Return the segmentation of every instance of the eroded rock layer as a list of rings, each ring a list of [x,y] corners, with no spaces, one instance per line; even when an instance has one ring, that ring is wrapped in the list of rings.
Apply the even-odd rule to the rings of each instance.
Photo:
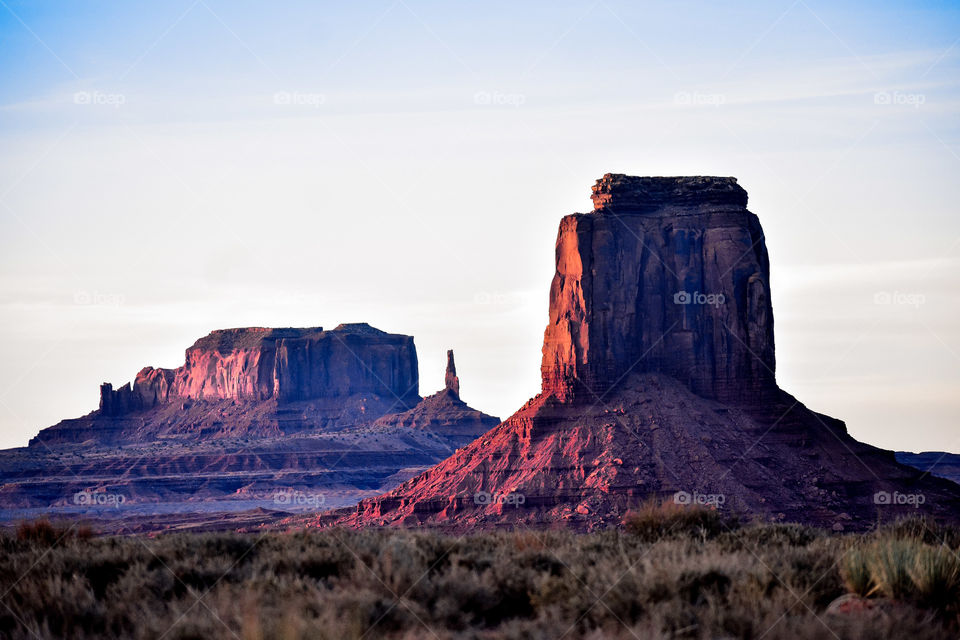
[[[892,453],[858,442],[846,433],[842,422],[811,411],[786,393],[768,406],[766,415],[698,396],[675,379],[657,373],[633,374],[614,390],[603,403],[563,402],[553,394],[540,394],[510,418],[429,471],[407,481],[385,496],[365,500],[338,522],[351,525],[438,526],[464,531],[477,527],[524,526],[546,527],[561,524],[585,531],[619,523],[627,511],[648,500],[715,505],[728,512],[774,520],[802,522],[842,530],[860,530],[877,522],[918,513],[916,504],[893,504],[892,496],[924,496],[923,513],[954,519],[960,504],[957,485],[896,463]],[[891,496],[891,503],[878,502],[877,496]]]

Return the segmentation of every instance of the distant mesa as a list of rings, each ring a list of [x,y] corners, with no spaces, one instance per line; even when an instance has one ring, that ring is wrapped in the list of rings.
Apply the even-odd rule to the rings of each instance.
[[[919,453],[905,452],[896,452],[896,458],[900,463],[912,466],[932,475],[950,480],[960,485],[960,454],[945,452],[923,452]]]
[[[145,510],[151,504],[192,502],[197,512],[241,509],[245,503],[276,510],[273,498],[277,491],[295,491],[318,509],[317,495],[322,495],[326,506],[355,503],[359,498],[379,492],[436,463],[499,423],[499,419],[469,407],[459,396],[459,380],[449,351],[445,389],[429,397],[420,398],[417,353],[412,336],[386,333],[361,322],[325,330],[321,328],[245,328],[216,330],[186,349],[185,364],[177,369],[142,368],[131,385],[102,384],[99,408],[84,417],[65,420],[40,432],[26,449],[0,451],[0,508],[73,508],[72,496],[88,491],[124,495],[126,514]]]
[[[364,323],[338,325],[335,329],[309,328],[246,328],[215,330],[186,349],[185,364],[177,369],[143,368],[132,383],[115,389],[108,383],[102,384],[99,410],[83,418],[65,421],[39,433],[31,444],[74,442],[86,440],[143,442],[161,437],[271,436],[286,433],[347,426],[363,421],[370,422],[387,413],[409,410],[420,402],[418,360],[412,336],[385,333]],[[214,407],[217,419],[207,416]]]
[[[412,337],[386,333],[363,323],[341,325],[328,332],[319,327],[273,329],[260,327],[217,330],[200,339],[186,351],[186,364],[178,369],[143,368],[131,386],[127,384],[115,391],[107,382],[101,388],[100,412],[107,416],[120,416],[173,400],[233,400],[260,401],[274,399],[282,403],[303,400],[344,397],[366,392],[394,398],[400,403],[415,404],[418,396],[418,378],[417,359]]]
[[[427,402],[419,396],[419,376],[417,352],[411,336],[386,333],[365,323],[353,323],[326,330],[319,328],[244,328],[215,330],[186,349],[185,364],[177,369],[143,368],[132,382],[115,389],[110,383],[101,384],[99,409],[83,418],[67,420],[41,432],[30,444],[78,442],[90,439],[103,442],[141,442],[170,437],[275,436],[279,434],[341,428],[364,423],[370,424],[387,415],[387,422],[403,423],[401,416],[416,412],[415,424],[423,428],[435,420],[463,435],[497,424],[500,420],[469,408],[459,398],[459,384],[451,350],[447,353],[446,392],[452,394],[449,403]]]
[[[883,496],[924,494],[922,512],[955,520],[960,516],[960,486],[898,463],[892,453],[855,441],[841,421],[812,411],[777,386],[768,252],[759,218],[746,209],[747,194],[732,177],[637,177],[607,173],[593,186],[594,211],[568,215],[560,221],[541,367],[542,392],[496,428],[426,472],[382,496],[361,501],[354,510],[324,517],[343,525],[438,526],[461,530],[517,524],[591,529],[619,523],[627,511],[649,499],[704,504],[749,516],[819,525],[839,530],[867,528],[879,520],[917,513],[916,504],[882,500]]]

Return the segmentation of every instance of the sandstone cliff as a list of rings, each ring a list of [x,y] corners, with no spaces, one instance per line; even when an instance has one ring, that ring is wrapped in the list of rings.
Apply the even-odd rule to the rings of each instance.
[[[99,410],[81,418],[66,420],[40,432],[30,444],[50,444],[78,442],[144,442],[160,438],[270,437],[288,433],[340,428],[371,422],[384,415],[408,410],[420,403],[418,362],[413,337],[383,332],[364,323],[340,325],[331,331],[320,328],[251,328],[216,330],[186,349],[185,364],[177,369],[143,368],[132,382],[115,389],[108,383],[102,384]]]
[[[630,508],[650,499],[709,504],[748,516],[804,522],[841,529],[862,529],[878,521],[917,511],[917,505],[883,498],[922,495],[924,512],[956,520],[960,511],[960,486],[897,463],[892,453],[853,440],[841,421],[814,412],[777,387],[768,257],[758,218],[746,209],[747,194],[732,177],[640,178],[608,173],[593,188],[594,212],[567,216],[560,223],[542,363],[542,392],[507,420],[439,465],[383,496],[363,501],[337,521],[349,525],[447,526],[461,530],[517,524],[552,526],[561,521],[585,530],[617,523]]]
[[[341,325],[329,332],[321,328],[297,329],[248,328],[217,330],[202,338],[186,350],[185,365],[175,370],[145,368],[138,373],[132,387],[128,385],[114,391],[109,383],[102,385],[100,410],[106,415],[115,416],[174,400],[192,399],[277,400],[281,402],[350,396],[357,393],[372,392],[386,397],[393,396],[404,402],[415,402],[418,398],[418,366],[413,337],[386,333],[362,323]]]
[[[641,178],[607,174],[593,187],[594,213],[570,215],[561,220],[556,252],[556,271],[550,291],[550,321],[545,333],[542,364],[543,390],[565,398],[576,391],[600,397],[630,371],[659,371],[682,381],[700,395],[717,399],[756,401],[775,386],[773,319],[769,289],[769,261],[758,217],[746,210],[747,195],[734,178]]]

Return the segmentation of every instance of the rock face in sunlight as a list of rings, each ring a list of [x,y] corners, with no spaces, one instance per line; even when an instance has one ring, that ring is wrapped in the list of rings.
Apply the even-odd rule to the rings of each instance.
[[[823,525],[837,530],[866,528],[877,521],[917,512],[917,501],[897,498],[922,495],[922,512],[957,520],[960,510],[960,486],[898,463],[892,453],[853,440],[841,421],[812,411],[777,386],[768,258],[760,222],[746,207],[747,194],[732,177],[644,178],[607,173],[593,188],[594,211],[561,219],[542,360],[542,392],[511,417],[439,465],[382,496],[361,501],[353,511],[328,514],[316,522],[351,525],[440,526],[459,530],[520,524],[547,527],[561,523],[583,530],[619,523],[628,510],[649,499],[704,505],[750,516]]]
[[[418,396],[418,371],[417,356],[412,337],[385,333],[366,324],[343,324],[328,332],[321,328],[295,329],[244,328],[213,331],[186,350],[186,365],[175,370],[147,368],[140,371],[133,384],[114,390],[109,383],[101,387],[101,410],[105,415],[116,416],[175,400],[262,400],[275,399],[282,402],[351,396],[360,393],[371,393],[415,403]]]

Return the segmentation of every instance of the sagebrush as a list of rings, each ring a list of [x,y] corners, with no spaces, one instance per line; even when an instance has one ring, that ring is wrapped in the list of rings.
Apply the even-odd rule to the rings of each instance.
[[[717,638],[812,639],[909,637],[914,640],[957,636],[956,603],[959,582],[952,532],[925,537],[902,531],[842,536],[795,525],[736,524],[714,514],[664,513],[668,526],[657,526],[654,508],[628,520],[624,528],[589,534],[531,530],[450,535],[418,531],[337,529],[257,534],[174,534],[155,537],[7,536],[0,538],[0,638],[244,638],[483,638],[488,640],[514,638]],[[827,611],[829,604],[851,590],[884,602],[881,587],[890,575],[897,581],[896,615],[837,614]],[[906,557],[890,541],[912,545],[912,564],[886,566]]]

